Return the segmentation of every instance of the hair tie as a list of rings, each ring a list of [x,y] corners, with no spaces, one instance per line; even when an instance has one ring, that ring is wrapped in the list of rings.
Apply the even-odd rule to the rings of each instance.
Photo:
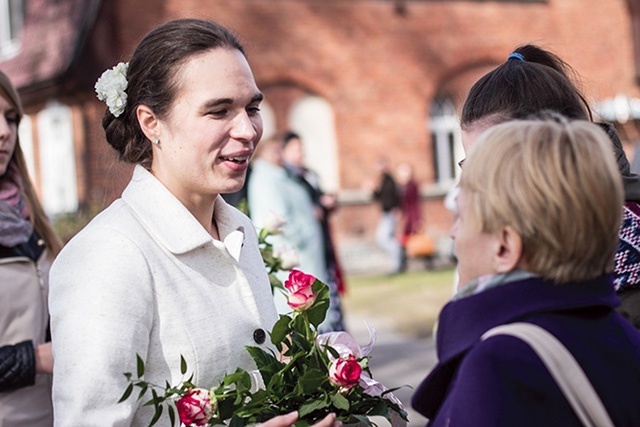
[[[507,58],[507,60],[514,59],[520,60],[521,61],[525,61],[525,57],[521,54],[516,52],[512,52]]]

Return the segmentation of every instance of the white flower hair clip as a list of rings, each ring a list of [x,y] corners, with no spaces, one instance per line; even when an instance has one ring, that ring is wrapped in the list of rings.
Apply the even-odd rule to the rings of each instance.
[[[95,85],[95,89],[99,100],[106,102],[110,112],[116,117],[120,116],[123,112],[127,103],[127,95],[126,91],[128,84],[126,76],[128,64],[122,62],[103,73]]]

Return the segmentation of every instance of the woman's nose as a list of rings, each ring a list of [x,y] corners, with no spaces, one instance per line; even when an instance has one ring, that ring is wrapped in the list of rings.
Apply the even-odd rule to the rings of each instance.
[[[0,115],[0,142],[4,143],[5,140],[7,140],[10,134],[10,127],[8,122],[4,116]]]
[[[235,139],[246,141],[251,141],[255,140],[258,135],[258,132],[253,122],[247,113],[248,112],[242,112],[235,117],[233,125],[231,132],[231,136]]]

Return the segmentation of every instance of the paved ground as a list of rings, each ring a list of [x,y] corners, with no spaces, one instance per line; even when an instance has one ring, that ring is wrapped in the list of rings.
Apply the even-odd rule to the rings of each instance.
[[[366,344],[369,339],[365,321],[377,331],[377,341],[370,358],[370,365],[374,378],[390,388],[405,385],[409,385],[395,392],[396,396],[404,403],[409,415],[409,427],[425,426],[427,420],[411,409],[410,402],[413,391],[437,361],[434,344],[431,338],[416,339],[399,333],[390,328],[389,324],[379,318],[368,317],[364,318],[350,313],[346,319],[349,331],[358,341],[362,345]],[[382,422],[387,423],[383,418]]]

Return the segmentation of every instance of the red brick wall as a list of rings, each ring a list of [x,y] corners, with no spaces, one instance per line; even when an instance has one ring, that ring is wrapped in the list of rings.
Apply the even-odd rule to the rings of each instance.
[[[554,51],[574,67],[581,76],[588,100],[596,100],[622,93],[636,98],[639,94],[634,75],[630,17],[624,0],[552,0],[534,3],[466,1],[462,2],[426,1],[406,2],[404,14],[397,13],[393,3],[379,0],[185,0],[147,1],[143,12],[135,1],[106,1],[102,14],[109,22],[119,57],[112,60],[126,59],[136,42],[151,26],[169,19],[181,17],[213,18],[237,31],[245,44],[257,80],[279,116],[278,127],[287,126],[283,115],[294,98],[308,92],[323,97],[333,106],[335,114],[341,190],[357,190],[373,171],[375,158],[384,153],[394,164],[407,160],[415,165],[417,179],[426,190],[434,178],[427,120],[430,101],[439,93],[449,94],[460,104],[471,84],[488,69],[503,61],[514,46],[522,43],[535,42]],[[89,197],[93,202],[108,202],[121,190],[124,180],[119,179],[121,167],[114,164],[113,154],[105,142],[99,122],[103,108],[93,100],[82,102],[87,133],[87,169]],[[336,233],[343,242],[353,238],[372,238],[378,208],[366,203],[355,203],[341,207],[334,220]],[[425,201],[422,206],[429,226],[445,234],[453,218],[442,206],[442,199],[437,197]]]

